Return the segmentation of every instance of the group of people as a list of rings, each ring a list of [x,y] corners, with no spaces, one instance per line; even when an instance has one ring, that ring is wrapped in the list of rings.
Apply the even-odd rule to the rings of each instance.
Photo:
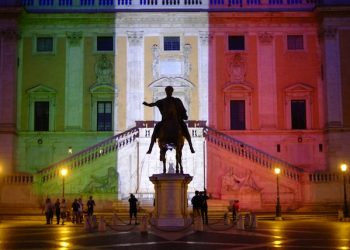
[[[67,204],[65,199],[63,198],[60,202],[60,199],[57,199],[55,203],[53,205],[50,198],[47,198],[44,205],[44,209],[46,220],[46,224],[52,224],[54,215],[56,216],[56,224],[60,224],[60,220],[61,221],[63,226],[64,222],[69,218],[69,212],[67,209]],[[72,222],[78,224],[83,222],[84,206],[82,199],[83,198],[78,198],[80,199],[74,199],[74,200],[71,206],[72,214]],[[93,214],[95,203],[91,196],[90,196],[88,201],[86,205],[87,205],[87,214],[88,216],[92,216]]]
[[[196,216],[201,216],[203,224],[209,225],[208,224],[208,208],[207,201],[209,198],[209,197],[206,192],[206,190],[202,191],[195,191],[195,195],[191,200],[192,205],[193,209],[193,218],[198,217]]]

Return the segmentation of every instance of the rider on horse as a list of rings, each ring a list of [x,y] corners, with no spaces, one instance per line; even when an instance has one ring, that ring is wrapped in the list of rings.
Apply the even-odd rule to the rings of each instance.
[[[151,153],[153,146],[159,136],[160,129],[164,122],[165,121],[169,121],[173,115],[175,115],[181,127],[184,136],[187,140],[189,144],[190,149],[192,153],[195,153],[191,140],[191,136],[190,135],[187,127],[184,121],[188,119],[187,112],[182,102],[179,98],[172,97],[173,87],[167,86],[165,90],[167,96],[164,98],[159,100],[154,103],[143,102],[144,106],[152,107],[157,106],[162,116],[162,120],[156,124],[151,138],[151,142],[147,154]],[[172,113],[171,105],[175,105],[176,109],[176,114]]]

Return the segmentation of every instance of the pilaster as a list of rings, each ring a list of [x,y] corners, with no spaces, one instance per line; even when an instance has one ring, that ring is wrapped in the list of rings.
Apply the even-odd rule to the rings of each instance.
[[[127,95],[126,112],[126,124],[127,128],[135,127],[135,120],[143,120],[143,108],[142,101],[144,98],[144,53],[143,49],[144,45],[143,40],[143,31],[127,31],[127,82],[126,91]]]
[[[1,143],[0,148],[0,171],[3,173],[9,173],[14,171],[14,165],[15,143],[16,135],[15,137],[16,127],[16,84],[17,60],[17,40],[19,36],[16,28],[12,27],[0,29],[0,139]]]
[[[320,30],[320,38],[323,42],[324,68],[324,77],[326,97],[326,115],[325,119],[327,127],[332,128],[341,127],[343,126],[342,107],[342,97],[341,76],[339,41],[338,33],[336,27],[326,27]]]
[[[82,39],[82,32],[67,32],[66,35],[67,39],[66,44],[66,73],[65,96],[65,130],[82,130],[83,114],[83,63],[84,59]]]
[[[259,125],[261,129],[273,129],[277,128],[277,102],[276,98],[277,94],[276,85],[276,75],[275,54],[273,34],[266,32],[258,34],[258,44],[257,42],[258,50],[258,90],[259,96],[258,100],[259,104],[258,106],[259,110]]]
[[[203,120],[208,121],[208,69],[209,71],[208,62],[209,58],[208,57],[208,52],[209,54],[208,48],[211,38],[208,31],[203,31],[199,33],[199,42],[198,46],[199,50],[198,57],[198,82],[199,104],[199,120]]]

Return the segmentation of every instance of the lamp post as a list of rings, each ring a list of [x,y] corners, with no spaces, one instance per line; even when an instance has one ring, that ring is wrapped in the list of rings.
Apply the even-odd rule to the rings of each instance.
[[[65,168],[61,169],[61,172],[60,170],[62,177],[62,198],[64,198],[65,190],[65,177],[67,174],[67,170],[68,169]]]
[[[279,188],[279,175],[281,171],[281,169],[277,167],[274,170],[274,171],[276,175],[277,190],[277,194],[275,195],[277,195],[276,208],[275,220],[282,220],[281,215],[281,207],[280,203]]]
[[[344,197],[343,214],[344,218],[348,218],[349,216],[349,211],[347,201],[346,178],[347,164],[341,164],[340,168],[343,173],[343,181],[344,193]]]

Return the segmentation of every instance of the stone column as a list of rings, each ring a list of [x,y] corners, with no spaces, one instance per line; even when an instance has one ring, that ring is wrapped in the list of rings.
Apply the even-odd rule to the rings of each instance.
[[[342,110],[342,88],[341,83],[340,60],[339,41],[337,29],[331,27],[327,27],[321,30],[320,34],[323,39],[324,69],[324,79],[326,90],[326,116],[325,118],[326,122],[326,126],[330,128],[335,127],[342,127],[343,123]]]
[[[2,173],[9,173],[14,171],[15,140],[16,140],[16,84],[17,62],[17,44],[18,34],[16,29],[12,28],[0,29],[0,142],[0,168]]]
[[[258,73],[258,89],[257,93],[259,93],[259,106],[258,104],[259,112],[259,124],[261,129],[273,129],[277,128],[277,100],[276,77],[275,52],[274,46],[273,35],[267,32],[258,34]]]
[[[128,41],[127,44],[127,77],[126,96],[127,94],[126,103],[126,127],[130,128],[135,126],[135,120],[143,120],[143,115],[144,115],[142,103],[144,99],[144,70],[143,31],[128,31],[127,34]]]
[[[208,69],[209,71],[208,64],[208,46],[210,38],[209,33],[210,32],[199,32],[199,42],[198,49],[199,47],[198,60],[198,82],[199,104],[199,120],[203,120],[208,121]]]
[[[65,96],[65,131],[73,130],[78,131],[82,129],[83,115],[83,71],[84,59],[82,37],[82,32],[67,32],[66,53],[66,73]]]

